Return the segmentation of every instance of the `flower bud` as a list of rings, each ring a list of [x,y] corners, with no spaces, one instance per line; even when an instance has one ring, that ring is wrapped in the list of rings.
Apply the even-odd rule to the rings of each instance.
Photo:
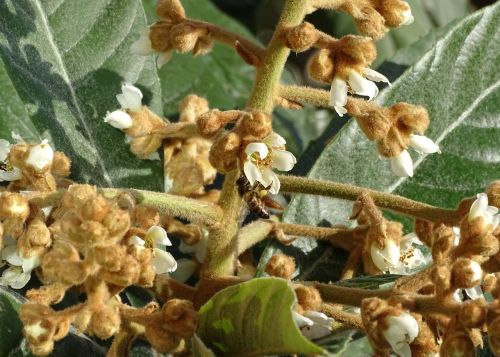
[[[321,295],[317,289],[313,287],[297,284],[294,288],[298,303],[301,308],[305,311],[319,311],[322,301]]]
[[[219,171],[225,173],[231,171],[237,167],[237,161],[240,150],[241,143],[241,139],[239,135],[233,132],[225,132],[219,134],[216,138],[210,150],[209,159],[211,165]]]
[[[240,133],[241,136],[248,140],[247,136],[251,136],[251,141],[259,140],[264,138],[272,133],[272,120],[270,115],[266,113],[254,111],[255,112],[245,114],[241,120],[241,126],[237,127],[242,129]]]
[[[171,45],[169,37],[172,30],[172,23],[167,21],[159,21],[150,26],[149,31],[149,39],[151,44],[151,48],[155,51],[161,53],[167,52],[172,49],[172,45]]]
[[[178,121],[183,122],[195,123],[198,117],[203,114],[209,111],[209,105],[208,101],[204,98],[194,95],[187,95],[181,102],[179,106],[180,117]]]
[[[132,213],[133,217],[133,221],[136,226],[146,230],[150,227],[158,225],[160,222],[160,216],[158,211],[154,208],[143,205],[137,205]]]
[[[88,220],[100,222],[106,217],[110,210],[109,204],[107,199],[101,196],[96,196],[98,197],[88,199],[81,207],[81,217],[83,221]]]
[[[472,341],[465,331],[458,330],[460,331],[454,331],[446,334],[440,349],[440,356],[445,357],[466,357],[475,356],[476,349]]]
[[[163,328],[159,327],[155,324],[146,324],[145,334],[148,341],[157,352],[162,353],[167,353],[172,352],[179,348],[181,344],[182,339],[176,336],[169,331]]]
[[[133,123],[131,116],[129,114],[122,110],[116,110],[114,111],[106,114],[106,117],[104,118],[104,122],[107,123],[116,128],[122,130],[132,127]]]
[[[452,271],[452,279],[454,287],[464,289],[471,288],[479,284],[480,284],[482,276],[482,270],[480,265],[476,262],[472,260],[465,258],[460,258],[453,264]]]
[[[277,254],[273,256],[269,260],[265,268],[265,272],[270,275],[273,276],[285,279],[291,279],[292,276],[296,269],[295,261],[293,257],[288,256],[284,254]]]
[[[383,335],[394,351],[400,356],[411,356],[411,350],[409,344],[411,344],[419,334],[419,327],[418,323],[414,317],[406,312],[403,312],[398,315],[390,315],[384,318],[384,323],[388,325],[388,328],[383,331]]]
[[[414,19],[412,15],[410,6],[406,2],[399,0],[384,0],[382,1],[377,1],[375,7],[376,10],[384,17],[385,21],[385,25],[389,27],[397,27],[405,25],[409,25],[413,23]]]
[[[191,302],[186,300],[173,299],[166,302],[162,308],[162,316],[167,328],[174,334],[179,337],[188,338],[192,336],[196,330],[198,321],[198,315]]]
[[[52,243],[51,234],[44,221],[37,219],[33,219],[35,220],[31,221],[26,230],[24,238],[30,246],[39,246],[48,247]]]
[[[219,110],[215,109],[205,113],[201,115],[197,118],[196,123],[200,135],[207,138],[211,137],[217,133],[221,128],[225,126],[227,122],[225,121],[223,116]]]
[[[130,215],[128,211],[121,210],[119,209],[115,209],[110,212],[104,219],[102,223],[105,225],[108,230],[110,237],[121,237],[127,232],[130,227],[131,222],[130,221]]]
[[[500,208],[500,180],[495,180],[489,184],[485,191],[488,197],[488,200],[491,205],[495,207]]]
[[[30,212],[28,201],[25,197],[17,193],[7,193],[0,197],[0,217],[4,218],[15,218],[25,220]]]
[[[170,42],[175,49],[182,53],[193,51],[198,41],[199,37],[207,34],[207,30],[203,28],[195,28],[188,24],[181,23],[171,28],[170,35]]]
[[[308,63],[308,73],[310,77],[319,81],[327,83],[332,83],[335,72],[335,68],[334,63],[330,56],[330,50],[323,49],[316,52],[310,59]]]
[[[481,299],[476,300],[470,300],[462,302],[461,308],[459,314],[459,320],[465,328],[479,328],[485,323],[487,310],[485,301]]]
[[[58,151],[54,152],[54,156],[51,169],[52,174],[56,176],[63,177],[67,177],[70,175],[71,165],[71,159],[62,152]]]
[[[116,334],[119,330],[121,321],[120,316],[117,310],[111,307],[107,306],[101,306],[100,309],[94,312],[90,321],[88,328],[90,332],[94,334],[98,337],[104,340],[109,338]]]
[[[110,246],[99,246],[94,248],[94,252],[95,258],[99,265],[108,271],[113,272],[119,271],[122,267],[124,259],[126,252],[125,253],[126,248],[123,246],[119,246],[114,245]]]
[[[488,324],[488,338],[489,346],[494,355],[496,356],[500,355],[500,317],[495,318],[492,322]]]
[[[161,17],[175,21],[182,21],[185,17],[185,12],[183,6],[179,0],[160,0],[157,5],[156,14]]]
[[[384,243],[384,249],[379,248],[375,242],[371,243],[370,250],[371,257],[373,262],[377,268],[384,272],[389,271],[389,268],[395,266],[399,263],[400,257],[400,248],[398,244],[394,240],[390,239],[386,239]]]
[[[137,137],[133,139],[130,145],[130,150],[133,154],[142,159],[148,159],[152,157],[158,150],[161,147],[163,139],[160,135],[156,135],[152,134],[154,135],[149,135],[141,137]]]
[[[297,26],[292,28],[287,31],[286,36],[287,47],[289,47],[292,51],[297,52],[302,52],[307,50],[311,48],[316,42],[319,38],[319,34],[315,27],[311,23],[305,22]]]

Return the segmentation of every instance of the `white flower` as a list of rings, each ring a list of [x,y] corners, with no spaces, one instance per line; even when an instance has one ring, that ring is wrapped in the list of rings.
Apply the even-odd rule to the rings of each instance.
[[[382,74],[369,68],[365,68],[362,75],[353,70],[350,71],[348,76],[347,81],[336,75],[333,80],[330,91],[330,100],[329,104],[335,109],[338,115],[342,117],[348,111],[344,108],[347,103],[348,84],[352,91],[356,94],[369,97],[369,101],[373,99],[378,95],[379,90],[374,82],[385,82],[391,85],[389,80]]]
[[[402,177],[413,177],[413,162],[410,155],[407,150],[403,150],[399,156],[391,157],[390,159],[391,169],[397,176]]]
[[[105,118],[104,119],[105,122],[116,128],[121,130],[130,128],[133,124],[131,116],[127,113],[121,110],[117,110],[110,113],[108,112]]]
[[[442,153],[441,152],[439,146],[432,140],[429,138],[425,136],[412,134],[410,137],[410,141],[409,145],[418,152],[422,154]]]
[[[331,326],[334,321],[335,320],[322,313],[314,311],[306,311],[303,315],[296,312],[293,312],[294,319],[302,334],[306,337],[311,340],[316,340],[331,334]]]
[[[385,319],[389,326],[383,333],[383,335],[393,350],[398,356],[405,357],[411,357],[411,350],[409,345],[417,336],[419,332],[419,327],[417,321],[410,314],[402,312],[399,316],[390,316]]]
[[[152,226],[147,232],[143,240],[137,236],[133,236],[129,238],[129,244],[134,244],[141,248],[145,247],[152,248],[154,253],[153,265],[155,268],[156,274],[163,274],[177,270],[177,262],[173,256],[165,250],[166,246],[171,246],[172,244],[169,239],[166,232],[162,227],[156,226]]]
[[[0,161],[4,162],[6,160],[9,153],[12,145],[6,140],[4,139],[0,139]]]
[[[190,245],[185,243],[181,240],[179,247],[179,251],[185,254],[190,254],[194,253],[196,258],[198,262],[203,263],[205,259],[208,240],[208,230],[202,227],[201,230],[201,235],[199,241],[195,244]]]
[[[139,39],[131,45],[130,49],[132,53],[137,55],[146,56],[157,53],[152,47],[152,44],[149,35],[150,30],[148,28],[142,31],[141,31]],[[169,50],[158,54],[156,63],[158,68],[160,68],[171,59],[173,50]]]
[[[1,252],[1,260],[6,261],[12,266],[4,271],[0,280],[0,285],[10,285],[12,288],[17,289],[24,287],[31,277],[31,272],[41,264],[41,257],[35,252],[29,257],[24,257],[17,252],[17,241],[16,241],[7,235],[4,238],[4,247]]]
[[[498,226],[500,222],[500,214],[498,214],[498,208],[492,206],[488,206],[488,196],[484,193],[477,194],[477,199],[473,202],[468,215],[468,221],[470,222],[478,217],[483,217],[483,228],[485,228],[489,225],[492,225],[492,230],[495,230]]]
[[[142,99],[143,95],[141,91],[136,87],[128,83],[124,83],[121,87],[122,93],[117,95],[116,97],[122,108],[123,109],[127,109],[131,111],[136,112],[140,111],[142,107]]]
[[[413,23],[414,22],[414,18],[412,14],[410,6],[409,8],[402,13],[403,19],[401,26],[405,25],[409,25]]]
[[[370,254],[373,262],[377,268],[384,272],[389,271],[391,267],[395,267],[399,264],[400,260],[400,248],[398,244],[391,239],[386,239],[384,248],[380,249],[376,243],[372,243],[370,249]]]
[[[21,170],[16,167],[10,167],[6,170],[0,170],[0,182],[5,181],[13,181],[21,179]],[[4,139],[0,139],[0,162],[6,163],[7,158],[12,146],[8,141]]]
[[[430,262],[425,258],[425,257],[421,250],[415,247],[414,244],[419,245],[425,245],[418,238],[415,233],[411,233],[404,236],[403,237],[400,243],[400,250],[402,259],[400,259],[397,265],[393,267],[389,267],[389,273],[394,274],[407,275],[413,273],[413,270],[426,264]]]
[[[30,149],[28,157],[25,162],[26,164],[31,166],[37,170],[37,171],[41,171],[51,164],[54,156],[54,152],[52,148],[48,143],[48,140],[43,140],[40,144],[32,146]]]
[[[282,137],[274,132],[263,139],[263,142],[256,142],[248,144],[245,149],[247,159],[244,164],[244,172],[248,180],[252,185],[257,181],[267,188],[271,194],[278,194],[280,187],[280,183],[278,177],[272,170],[274,168],[280,171],[290,171],[297,161],[294,155],[287,151],[282,149],[287,141]]]

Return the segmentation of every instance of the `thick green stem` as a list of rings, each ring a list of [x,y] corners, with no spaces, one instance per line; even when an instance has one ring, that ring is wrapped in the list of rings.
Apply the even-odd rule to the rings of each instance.
[[[299,25],[303,20],[306,13],[308,2],[304,0],[288,0],[285,4],[280,19],[273,36],[266,50],[266,54],[262,62],[257,69],[256,79],[251,97],[248,103],[248,108],[271,113],[274,107],[275,99],[279,89],[281,75],[290,52],[283,40],[283,33],[289,27],[293,27]]]
[[[204,276],[211,279],[221,276],[234,274],[234,266],[237,250],[237,233],[239,222],[242,201],[237,189],[236,181],[240,174],[238,170],[234,170],[226,175],[221,195],[221,200],[220,204],[223,211],[223,215],[219,225],[210,231],[209,239],[203,272]]]
[[[411,217],[420,218],[434,222],[442,222],[455,225],[459,223],[461,216],[457,211],[436,207],[431,205],[388,193],[376,191],[347,184],[292,176],[280,176],[281,188],[282,192],[310,194],[332,197],[354,201],[363,193],[369,193],[375,203],[378,207],[391,210]]]

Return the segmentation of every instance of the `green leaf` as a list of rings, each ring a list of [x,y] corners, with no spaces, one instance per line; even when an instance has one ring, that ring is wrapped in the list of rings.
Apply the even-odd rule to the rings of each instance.
[[[379,97],[378,102],[385,106],[401,101],[423,105],[428,109],[432,121],[426,134],[440,144],[443,153],[426,156],[412,155],[415,161],[415,174],[413,178],[398,178],[392,174],[387,161],[378,158],[375,145],[367,140],[353,121],[342,130],[332,144],[328,146],[312,168],[309,177],[349,183],[397,194],[443,207],[454,208],[461,199],[482,191],[487,184],[498,177],[500,171],[499,112],[500,95],[498,78],[495,74],[500,70],[498,55],[500,48],[499,38],[500,30],[499,21],[500,4],[496,4],[466,19],[459,24],[396,82]],[[345,223],[352,204],[341,200],[299,195],[293,199],[285,215],[287,221],[314,225],[325,220],[332,224]]]
[[[216,357],[214,353],[207,347],[206,346],[200,338],[195,334],[191,339],[191,350],[194,355],[194,357]]]
[[[216,43],[212,52],[207,55],[194,57],[190,54],[174,54],[173,59],[161,68],[159,72],[162,88],[163,110],[166,115],[177,113],[179,103],[185,96],[193,93],[208,99],[212,108],[227,109],[232,109],[245,106],[246,101],[250,94],[255,70],[247,64],[236,54],[235,50],[225,45]],[[209,0],[186,0],[182,2],[189,18],[206,21],[214,23],[248,38],[252,38],[251,34],[241,25],[220,11]]]
[[[18,312],[20,305],[22,302],[22,298],[16,294],[1,286],[0,287],[0,356],[7,356],[11,350],[15,348],[22,339],[22,324],[18,317]]]
[[[217,355],[234,356],[253,356],[279,354],[320,354],[323,350],[302,336],[294,321],[292,314],[292,308],[296,301],[295,295],[289,283],[285,280],[274,278],[260,278],[226,288],[215,295],[200,309],[200,319],[197,333],[200,337]]]
[[[461,19],[469,13],[470,1],[468,0],[441,0],[437,1],[419,0],[423,3],[423,7],[427,10],[434,22],[439,26],[443,26],[457,19]]]
[[[0,129],[0,136],[9,140],[11,131],[15,131],[28,141],[37,141],[42,137],[50,139],[57,149],[63,151],[73,160],[72,177],[79,181],[96,183],[101,186],[132,187],[158,190],[162,187],[161,162],[141,161],[130,154],[123,133],[102,122],[106,112],[119,108],[115,95],[119,93],[121,83],[126,81],[137,84],[144,92],[145,101],[154,111],[160,108],[161,91],[153,58],[130,55],[129,46],[137,39],[139,31],[146,26],[144,11],[139,1],[133,0],[90,0],[86,1],[54,0],[16,0],[0,2]]]

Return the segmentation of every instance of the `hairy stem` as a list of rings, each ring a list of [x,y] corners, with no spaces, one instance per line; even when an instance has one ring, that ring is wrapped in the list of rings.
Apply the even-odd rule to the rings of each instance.
[[[364,328],[361,317],[359,314],[350,313],[342,310],[342,306],[326,303],[322,303],[320,310],[324,313],[335,320],[336,322],[341,323],[360,330],[364,330]]]
[[[237,241],[236,237],[238,228],[242,201],[236,186],[236,181],[239,176],[239,170],[234,170],[226,175],[221,194],[221,199],[220,204],[223,211],[223,215],[218,226],[211,230],[210,233],[203,274],[209,278],[214,278],[225,275],[233,275],[234,271],[235,255],[237,251]]]
[[[391,296],[392,290],[372,290],[356,288],[349,288],[330,284],[316,283],[314,285],[319,291],[324,301],[333,303],[360,307],[363,299],[372,297],[387,298]]]
[[[284,42],[282,37],[287,28],[299,25],[303,20],[306,13],[308,2],[303,0],[288,0],[285,4],[280,19],[273,36],[267,48],[262,62],[257,69],[257,73],[251,97],[248,103],[249,108],[266,112],[271,113],[274,107],[275,99],[278,94],[279,84],[280,78],[290,52]]]
[[[320,9],[337,9],[341,6],[347,1],[345,0],[308,0],[309,3],[312,7]]]
[[[318,107],[331,108],[330,103],[329,105],[330,96],[329,92],[325,90],[311,87],[299,86],[281,85],[279,89],[279,96],[292,102],[298,103],[303,105],[310,104]],[[348,102],[346,106],[349,115],[353,116],[354,112],[358,112],[355,109],[361,105],[364,106],[366,102],[376,107],[376,104],[372,102],[367,102],[363,99],[348,97]]]
[[[299,193],[326,196],[355,201],[361,193],[369,193],[375,203],[378,207],[391,210],[398,213],[412,217],[420,218],[434,222],[442,222],[450,224],[458,224],[461,218],[457,211],[437,207],[396,195],[355,186],[347,184],[292,176],[279,176],[282,192]]]

